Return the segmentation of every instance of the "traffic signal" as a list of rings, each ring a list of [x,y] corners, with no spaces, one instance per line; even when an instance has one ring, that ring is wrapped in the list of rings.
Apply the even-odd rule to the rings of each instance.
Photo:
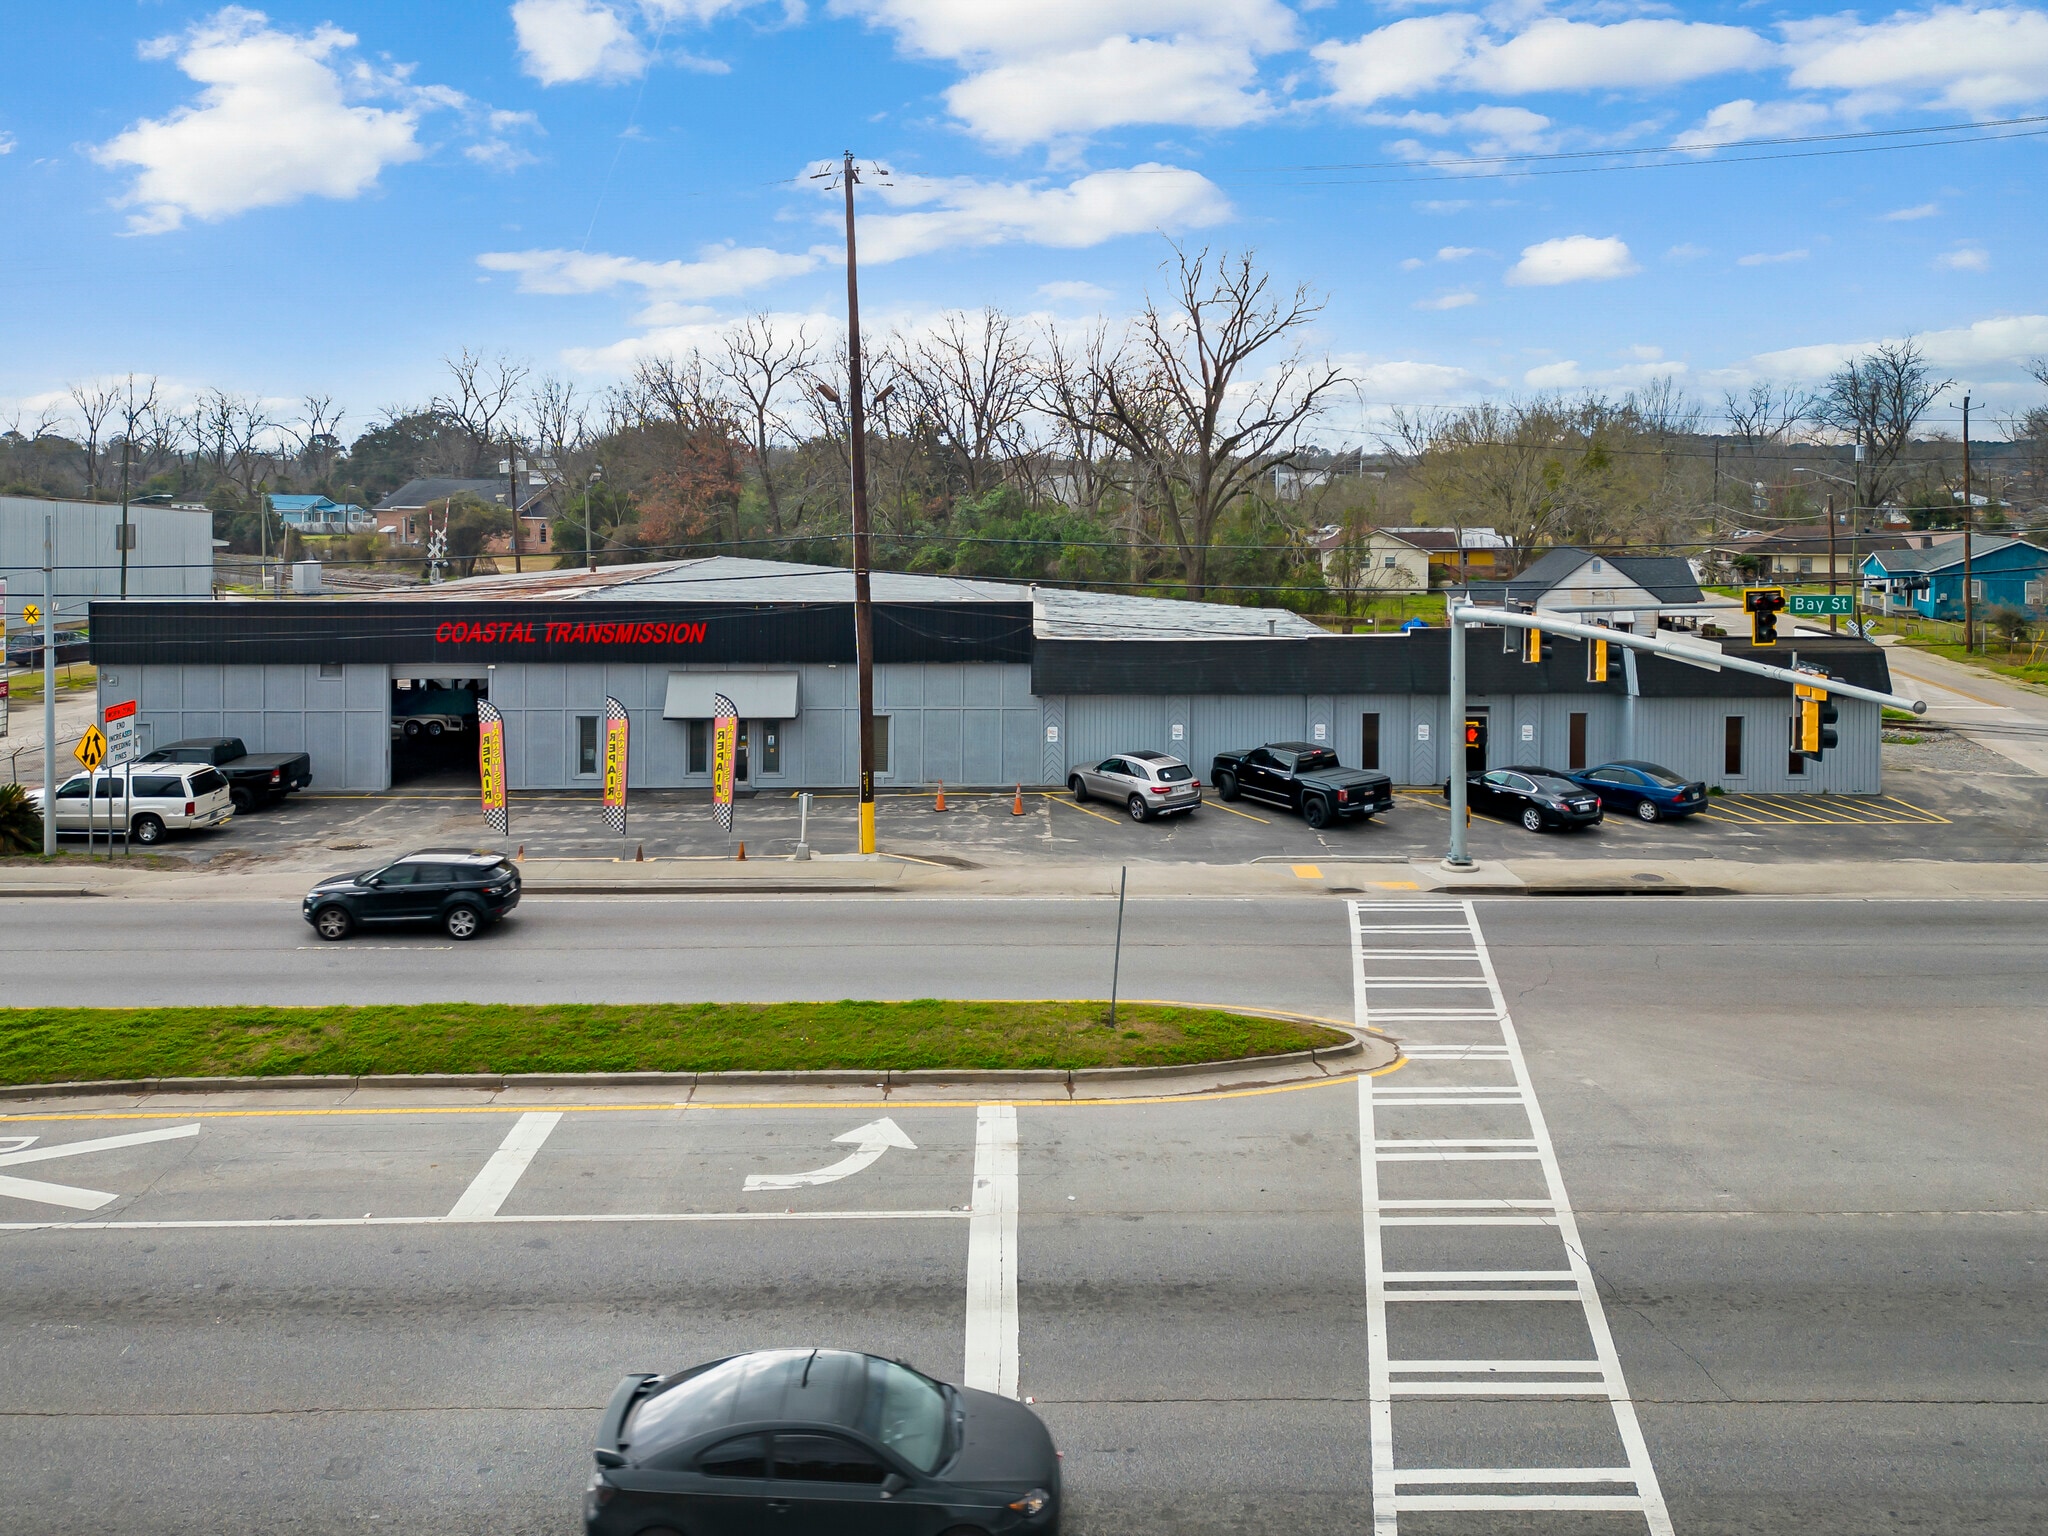
[[[1824,697],[1816,704],[1817,733],[1814,747],[1807,749],[1817,756],[1839,745],[1839,734],[1834,728],[1839,719],[1839,708],[1829,699]]]
[[[1609,642],[1603,639],[1595,639],[1589,643],[1587,654],[1587,682],[1592,683],[1605,683],[1608,679],[1609,653]]]
[[[1485,753],[1488,736],[1488,722],[1486,717],[1468,716],[1464,723],[1464,745],[1467,756],[1467,769],[1483,768],[1485,764]]]
[[[1801,733],[1800,750],[1804,755],[1817,757],[1819,753],[1820,729],[1820,702],[1811,698],[1801,700]]]
[[[1524,663],[1536,664],[1541,662],[1542,631],[1534,629],[1524,629],[1522,633],[1522,659]]]
[[[1753,646],[1774,646],[1777,642],[1777,614],[1786,607],[1785,591],[1780,587],[1747,588],[1744,595],[1744,610],[1751,615]]]
[[[1794,686],[1800,709],[1799,752],[1804,756],[1818,760],[1827,750],[1839,746],[1839,734],[1835,728],[1839,720],[1839,708],[1829,697],[1825,689],[1817,684],[1800,684]]]

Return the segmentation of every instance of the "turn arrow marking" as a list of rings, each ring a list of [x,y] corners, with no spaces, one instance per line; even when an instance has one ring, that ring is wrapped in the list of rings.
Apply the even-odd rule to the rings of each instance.
[[[863,1170],[879,1160],[889,1148],[916,1150],[915,1145],[891,1118],[885,1117],[834,1138],[834,1143],[853,1143],[857,1149],[841,1161],[813,1171],[785,1175],[757,1174],[748,1176],[744,1186],[747,1191],[770,1190],[787,1190],[839,1181]]]
[[[14,1149],[0,1154],[0,1167],[65,1158],[98,1151],[197,1136],[201,1127],[196,1123],[190,1125],[38,1147],[31,1146],[36,1138],[30,1137]],[[88,1211],[97,1210],[120,1197],[116,1194],[0,1175],[0,1196]]]

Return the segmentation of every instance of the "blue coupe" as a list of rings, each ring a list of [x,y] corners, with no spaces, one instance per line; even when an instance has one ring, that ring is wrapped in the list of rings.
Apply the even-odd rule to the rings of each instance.
[[[1570,774],[1572,781],[1597,793],[1605,810],[1631,812],[1645,822],[1690,815],[1705,809],[1709,801],[1705,783],[1686,780],[1668,768],[1642,761],[1617,761]]]

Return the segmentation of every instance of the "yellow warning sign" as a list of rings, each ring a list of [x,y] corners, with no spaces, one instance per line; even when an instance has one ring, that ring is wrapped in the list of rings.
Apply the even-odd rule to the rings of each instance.
[[[97,770],[105,760],[107,753],[107,741],[99,726],[89,726],[74,749],[73,755],[88,772]]]
[[[23,604],[22,617],[25,624],[32,626],[40,624],[42,616],[40,605],[31,602]]]

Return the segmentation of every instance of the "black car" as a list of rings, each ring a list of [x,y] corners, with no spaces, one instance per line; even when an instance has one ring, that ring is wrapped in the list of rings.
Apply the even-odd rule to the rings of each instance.
[[[1631,812],[1645,822],[1691,815],[1704,810],[1709,803],[1707,785],[1702,781],[1689,781],[1666,767],[1642,761],[1622,761],[1603,764],[1571,775],[1576,783],[1598,794],[1604,807]]]
[[[1538,831],[1550,828],[1582,828],[1600,823],[1603,812],[1599,796],[1556,771],[1534,766],[1516,766],[1467,774],[1468,803],[1472,809],[1519,821],[1527,830]],[[1450,786],[1447,779],[1444,790],[1448,797]]]
[[[632,1374],[618,1386],[601,1422],[583,1508],[586,1536],[759,1536],[780,1531],[797,1536],[980,1536],[1057,1532],[1060,1512],[1060,1461],[1046,1427],[1028,1408],[1010,1398],[942,1383],[898,1362],[846,1351],[789,1349],[738,1354],[665,1376]]]
[[[1337,755],[1330,747],[1304,742],[1284,742],[1214,755],[1211,776],[1219,798],[1230,802],[1242,795],[1297,811],[1311,828],[1319,829],[1331,822],[1354,818],[1364,820],[1393,807],[1391,778],[1382,772],[1342,769]]]
[[[375,870],[334,876],[320,882],[304,899],[303,915],[322,939],[342,940],[357,927],[419,923],[436,925],[452,938],[466,941],[513,910],[520,900],[521,878],[515,865],[495,850],[423,849]]]

